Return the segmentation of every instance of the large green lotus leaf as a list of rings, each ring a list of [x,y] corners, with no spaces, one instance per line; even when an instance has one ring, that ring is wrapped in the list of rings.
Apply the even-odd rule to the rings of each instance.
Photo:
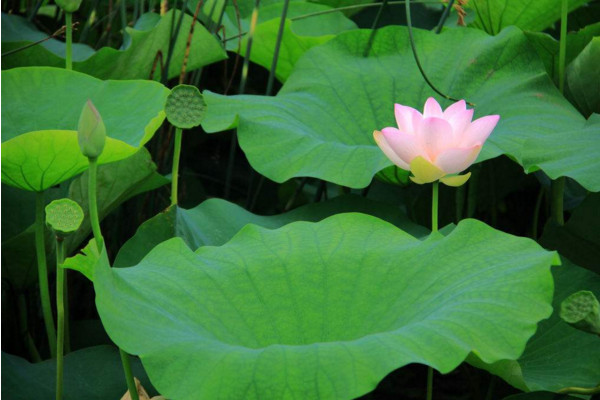
[[[93,102],[101,115],[106,127],[107,136],[137,148],[147,142],[162,123],[165,117],[164,108],[165,101],[170,91],[159,83],[148,81],[103,81],[82,73],[57,68],[43,67],[30,67],[2,71],[2,97],[5,101],[2,111],[1,125],[2,129],[2,143],[24,133],[45,130],[76,130],[80,114],[84,104],[89,99]]]
[[[544,247],[559,251],[561,255],[563,255],[571,260],[578,265],[600,274],[600,234],[598,227],[600,227],[600,194],[589,194],[579,207],[575,209],[566,223],[562,226],[558,226],[551,221],[547,222],[542,235],[539,241]]]
[[[476,15],[475,22],[471,25],[486,31],[491,34],[498,34],[502,29],[511,25],[515,25],[524,30],[537,31],[541,31],[547,28],[560,19],[561,7],[561,0],[537,0],[533,1],[511,0],[472,0],[467,4]],[[570,12],[581,6],[589,2],[591,0],[570,0],[568,4]]]
[[[105,345],[83,349],[67,354],[64,359],[64,373],[63,400],[96,400],[119,399],[127,390],[124,378],[123,370],[118,349],[113,346]],[[56,365],[56,360],[47,360],[39,363],[33,364],[22,358],[2,352],[2,397],[14,400],[55,399]],[[154,392],[140,362],[134,357],[131,361],[134,375],[141,381],[143,385],[150,393]]]
[[[122,246],[114,262],[114,267],[128,267],[138,264],[147,253],[160,243],[174,237],[181,237],[193,251],[201,246],[219,246],[225,243],[247,224],[251,223],[265,228],[274,229],[295,221],[307,221],[316,222],[337,213],[350,212],[359,212],[375,216],[390,222],[416,237],[422,237],[428,234],[429,230],[413,223],[396,207],[383,203],[369,200],[359,196],[347,195],[323,202],[306,205],[286,213],[272,216],[262,216],[254,214],[233,203],[220,199],[210,199],[189,210],[177,207],[172,207],[147,221],[139,227],[135,235]]]
[[[89,161],[81,152],[78,142],[78,135],[77,131],[55,130],[26,132],[1,144],[2,167],[1,172],[2,182],[12,186],[31,191],[42,191],[69,179],[88,168]],[[135,153],[138,149],[118,140],[107,138],[103,153],[98,159],[99,164],[109,163],[123,159]]]
[[[582,51],[568,66],[566,70],[566,81],[569,94],[571,98],[585,116],[589,116],[593,113],[600,113],[600,36],[592,39]]]
[[[484,364],[472,356],[468,358],[470,362],[499,376],[514,386],[527,391],[545,390],[554,391],[567,387],[595,387],[600,381],[600,349],[597,336],[575,329],[567,324],[559,317],[560,303],[571,294],[580,290],[589,290],[600,295],[600,275],[594,273],[573,264],[563,257],[563,266],[553,269],[555,288],[553,306],[555,311],[549,319],[541,322],[536,333],[527,344],[524,352],[516,361],[506,360],[489,365]]]
[[[126,351],[139,356],[151,380],[162,395],[175,400],[192,398],[229,399],[349,399],[369,392],[391,371],[409,363],[429,364],[444,374],[456,368],[472,350],[489,363],[518,357],[540,320],[550,315],[553,284],[549,266],[558,260],[556,254],[542,249],[533,241],[501,233],[476,220],[464,220],[446,237],[439,235],[422,242],[390,224],[370,215],[341,213],[317,223],[296,222],[274,231],[249,224],[222,247],[203,246],[193,253],[179,237],[156,246],[135,268],[110,268],[105,251],[94,275],[97,308],[109,336]]]
[[[308,49],[331,40],[337,33],[358,28],[356,24],[339,12],[334,12],[294,21],[289,19],[309,14],[331,10],[329,6],[304,2],[290,2],[277,64],[276,76],[279,81],[285,81],[289,76],[296,62]],[[279,28],[282,9],[282,3],[261,7],[259,14],[259,22],[256,27],[249,59],[267,69],[271,68]],[[234,12],[231,7],[224,22],[229,38],[239,34]],[[238,45],[242,56],[246,54],[247,44],[247,35],[237,40],[229,40],[226,47],[231,51],[237,51]],[[242,32],[249,31],[250,18],[241,19]]]
[[[240,144],[254,168],[272,180],[282,182],[295,176],[310,176],[356,188],[367,186],[376,172],[392,164],[376,145],[372,135],[373,130],[395,125],[393,103],[400,103],[422,109],[427,97],[436,95],[422,79],[413,59],[406,29],[397,25],[378,30],[369,58],[362,56],[370,35],[370,30],[344,32],[325,44],[309,50],[296,64],[294,71],[277,96],[221,96],[205,91],[205,99],[208,105],[203,127],[209,132],[217,132],[237,126]],[[527,139],[535,140],[555,132],[563,132],[584,124],[585,120],[554,87],[537,55],[522,32],[515,28],[509,28],[493,38],[476,29],[448,29],[439,35],[427,31],[415,30],[415,38],[424,67],[432,81],[445,92],[468,99],[476,104],[475,118],[490,114],[500,114],[500,122],[483,148],[480,161],[505,153],[520,161],[523,144]],[[565,137],[563,147],[567,147],[567,157],[580,158],[580,152],[568,152],[569,137]],[[546,149],[536,146],[536,150],[543,153]]]
[[[540,32],[525,32],[526,35],[544,63],[548,73],[558,86],[559,41],[555,39],[549,34]],[[567,36],[567,42],[565,60],[567,65],[576,58],[594,37],[600,35],[600,22],[588,25],[576,32],[569,32]]]
[[[128,45],[122,49],[104,47],[97,51],[82,45],[77,45],[73,52],[73,69],[101,79],[149,79],[157,54],[162,53],[164,63],[167,57],[173,11],[168,11],[151,29],[141,30],[126,28],[127,32],[126,41]],[[65,46],[62,42],[52,39],[41,44],[2,58],[2,69],[27,66],[45,66],[64,67]],[[196,24],[188,62],[187,70],[190,71],[226,58],[226,54],[219,42],[200,24]],[[4,52],[24,46],[30,43],[48,37],[45,33],[40,32],[22,17],[2,14],[2,47]],[[175,45],[167,77],[172,78],[179,75],[183,61],[186,44],[192,20],[192,16],[186,15],[183,19],[180,32]],[[160,67],[158,66],[154,75],[155,80],[160,78]],[[176,11],[175,22],[178,21],[179,11]]]
[[[97,175],[99,216],[101,220],[112,212],[116,207],[137,194],[155,189],[168,182],[165,178],[158,174],[148,151],[143,147],[139,152],[128,158],[117,162],[99,166]],[[35,233],[31,218],[23,232],[13,237],[3,235],[2,250],[2,272],[4,279],[8,280],[16,290],[20,291],[37,282],[37,261],[35,253]],[[77,232],[66,239],[67,254],[75,251],[84,239],[89,235],[91,230],[88,215],[87,184],[87,172],[72,181],[67,189],[51,189],[46,192],[46,203],[55,198],[69,197],[80,204],[86,215],[82,226]],[[21,199],[26,198],[25,206],[34,206],[28,198],[34,193],[22,192],[20,197],[2,198],[2,208],[16,209],[17,205],[12,203]],[[54,235],[46,228],[46,242],[49,266],[50,272],[54,266]]]
[[[600,191],[600,114],[593,114],[583,126],[567,128],[561,131],[551,132],[546,135],[525,141],[522,159],[527,171],[534,171],[540,168],[553,179],[563,176],[571,177],[587,189],[594,192]]]

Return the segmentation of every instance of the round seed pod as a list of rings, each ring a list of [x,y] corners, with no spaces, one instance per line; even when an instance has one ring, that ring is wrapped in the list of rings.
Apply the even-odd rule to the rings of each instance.
[[[178,85],[172,89],[166,100],[165,107],[165,111],[168,121],[175,127],[183,129],[189,129],[198,126],[202,120],[206,107],[203,97],[197,87],[189,85]]]
[[[572,294],[561,303],[560,316],[563,320],[578,329],[591,333],[600,334],[600,304],[592,292],[583,290]]]
[[[45,209],[46,215],[46,224],[53,229],[57,236],[63,237],[78,230],[84,218],[84,212],[78,203],[68,198],[62,198],[64,199],[55,200],[48,204]]]

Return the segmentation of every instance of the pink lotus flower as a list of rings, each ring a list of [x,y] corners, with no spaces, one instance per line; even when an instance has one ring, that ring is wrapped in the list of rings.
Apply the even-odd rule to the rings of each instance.
[[[391,161],[399,167],[412,172],[411,181],[420,184],[429,183],[439,180],[449,186],[460,186],[470,178],[470,172],[464,175],[456,175],[469,167],[476,159],[484,143],[495,127],[500,117],[496,115],[485,116],[472,122],[473,109],[467,109],[465,101],[461,99],[444,110],[434,98],[430,97],[425,104],[423,114],[411,107],[395,104],[395,115],[398,128],[388,127],[373,133],[375,140],[380,148]]]

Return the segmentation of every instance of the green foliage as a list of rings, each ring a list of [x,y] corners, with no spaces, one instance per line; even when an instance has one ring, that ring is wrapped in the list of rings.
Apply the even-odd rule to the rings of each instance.
[[[340,212],[360,212],[381,218],[397,226],[416,237],[422,237],[430,232],[426,229],[413,223],[395,207],[378,202],[368,200],[358,196],[349,195],[335,198],[329,201],[302,206],[289,212],[272,216],[260,216],[249,212],[237,205],[220,199],[210,199],[189,210],[178,207],[172,207],[143,223],[133,237],[123,245],[114,262],[114,267],[129,267],[138,264],[148,252],[160,243],[174,237],[181,237],[191,250],[195,250],[202,246],[219,246],[224,244],[246,225],[252,224],[274,230],[294,221],[307,221],[316,222]]]
[[[502,29],[511,25],[515,25],[524,30],[539,31],[544,30],[560,19],[561,5],[561,0],[537,0],[529,2],[518,0],[472,0],[467,3],[472,12],[476,13],[476,20],[472,25],[486,31],[491,34],[498,34]],[[570,0],[568,3],[570,12],[589,2],[589,0]]]
[[[340,34],[333,40],[306,53],[296,65],[293,73],[276,97],[248,96],[219,96],[209,92],[203,93],[209,108],[202,124],[207,132],[217,132],[237,126],[240,145],[255,169],[278,183],[295,176],[311,176],[355,188],[366,187],[377,172],[391,164],[375,144],[372,135],[373,130],[395,125],[392,106],[395,102],[421,109],[427,97],[435,95],[421,78],[412,58],[406,29],[394,26],[381,29],[375,37],[369,57],[362,57],[371,32],[363,30]],[[593,130],[583,130],[576,139],[577,149],[571,149],[572,138],[561,134],[581,128],[586,121],[558,92],[546,75],[542,64],[532,51],[524,34],[513,27],[492,38],[474,29],[449,29],[440,35],[415,30],[415,40],[423,55],[421,60],[429,76],[442,90],[476,103],[475,118],[483,115],[500,114],[500,122],[484,146],[479,161],[506,154],[520,163],[529,171],[537,169],[538,164],[522,155],[532,149],[548,163],[559,164],[562,169],[574,163],[583,163],[582,168],[574,168],[561,173],[577,180],[590,190],[600,190],[600,181],[588,173],[597,169],[595,145],[590,148],[590,142],[597,141]],[[549,137],[564,142],[544,145]]]
[[[550,318],[540,323],[537,332],[528,342],[524,352],[516,361],[510,360],[500,361],[487,366],[471,355],[468,361],[479,367],[484,368],[499,376],[517,388],[527,391],[543,390],[554,391],[567,387],[594,387],[600,380],[600,348],[597,337],[573,328],[565,323],[559,316],[561,302],[576,290],[590,290],[600,293],[600,276],[577,266],[563,258],[563,266],[553,268],[555,287],[553,304],[554,312]]]
[[[113,346],[104,345],[87,348],[66,355],[64,361],[64,400],[104,400],[121,398],[127,389],[122,377],[123,373],[118,350]],[[49,360],[39,363],[33,364],[22,358],[2,352],[2,396],[8,398],[16,400],[47,399],[53,399],[56,374],[56,360]],[[152,388],[139,360],[134,359],[132,363],[135,374],[147,390]]]
[[[94,275],[97,307],[107,332],[124,350],[140,356],[152,381],[163,395],[178,400],[195,396],[215,399],[236,398],[284,399],[291,398],[351,398],[372,390],[381,379],[395,368],[414,362],[429,364],[443,373],[453,370],[472,350],[488,363],[518,357],[539,321],[551,313],[552,280],[549,267],[558,258],[531,241],[499,232],[476,220],[462,221],[447,238],[436,236],[422,242],[380,219],[360,214],[339,214],[317,223],[296,222],[274,231],[250,225],[241,230],[230,242],[220,247],[203,246],[194,254],[180,238],[159,244],[137,267],[122,269],[110,268],[105,251]]]
[[[313,17],[296,20],[292,20],[305,15],[331,10],[329,6],[304,2],[290,2],[277,64],[276,76],[279,81],[284,82],[290,75],[297,61],[306,51],[315,46],[325,43],[335,37],[339,33],[357,28],[356,24],[339,12],[328,13]],[[258,23],[255,29],[252,48],[249,59],[267,69],[271,68],[282,11],[282,3],[271,4],[260,8]],[[229,8],[224,24],[230,38],[237,35],[239,31],[234,10]],[[228,50],[236,52],[239,47],[242,57],[247,53],[247,35],[237,40],[228,40],[227,45]],[[250,17],[240,20],[243,33],[249,30]]]
[[[587,117],[593,113],[600,113],[600,67],[600,36],[592,39],[576,58],[568,65],[566,72],[566,79],[568,90],[573,101],[577,105],[579,110]]]
[[[122,49],[104,47],[97,51],[81,44],[76,44],[73,50],[73,69],[101,79],[150,79],[156,59],[157,63],[153,77],[158,80],[161,76],[160,61],[157,55],[161,52],[163,64],[166,60],[169,46],[169,33],[171,29],[172,13],[176,12],[176,22],[180,11],[169,11],[150,29],[139,30],[126,28],[128,46]],[[54,38],[41,44],[2,58],[2,69],[29,66],[43,66],[64,67],[65,48],[63,43]],[[38,31],[24,18],[2,13],[2,47],[4,52],[22,47],[32,42],[46,38],[47,34]],[[187,69],[190,71],[221,60],[227,56],[217,40],[203,26],[196,24]],[[169,67],[168,79],[179,75],[182,66],[187,38],[193,18],[187,15],[183,19],[180,34],[173,50],[172,60]]]

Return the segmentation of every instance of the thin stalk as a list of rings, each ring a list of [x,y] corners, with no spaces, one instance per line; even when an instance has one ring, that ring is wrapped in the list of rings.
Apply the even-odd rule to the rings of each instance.
[[[285,24],[290,0],[284,0],[284,1],[276,42],[274,50],[272,62],[267,84],[266,95],[271,96],[275,76],[281,44],[283,37]]]
[[[1,57],[3,57],[11,55],[27,49],[34,46],[38,45],[46,41],[54,38],[61,35],[66,31],[66,27],[63,26],[56,31],[51,35],[43,39],[30,43],[26,45],[6,52],[1,54]]]
[[[65,14],[66,36],[66,47],[65,68],[68,70],[72,70],[72,33],[73,29],[72,24],[72,13],[66,12]]]
[[[162,83],[165,84],[167,83],[171,60],[174,52],[174,50],[180,32],[183,19],[185,15],[185,11],[187,7],[188,0],[183,0],[180,15],[175,28],[175,17],[176,13],[173,12],[171,23],[169,44],[168,51],[164,68],[165,73],[161,78]],[[177,3],[175,0],[174,9]]]
[[[363,57],[367,57],[374,41],[377,30],[382,13],[384,9],[387,5],[388,4],[388,0],[383,0],[380,7],[379,8],[371,28],[371,32],[368,40],[367,45],[363,52]]]
[[[559,390],[556,392],[559,393],[577,394],[584,395],[591,395],[600,393],[600,385],[595,387],[590,388],[576,387],[566,387]]]
[[[25,341],[25,345],[29,353],[32,362],[36,363],[42,361],[39,353],[32,338],[28,328],[27,317],[27,307],[25,295],[21,293],[18,296],[17,309],[18,307],[18,318],[19,332]]]
[[[432,208],[431,212],[432,218],[432,233],[438,232],[438,209],[439,187],[439,181],[435,181],[434,183],[433,181],[432,192]]]
[[[564,199],[565,177],[560,177],[551,182],[551,215],[554,222],[560,226],[564,226],[564,215],[563,211],[564,207]]]
[[[456,191],[455,198],[455,212],[456,216],[455,216],[457,225],[463,218],[464,209],[465,203],[465,198],[466,190],[465,185],[461,185],[463,186],[458,187]]]
[[[89,163],[88,178],[88,198],[89,204],[90,222],[95,240],[98,253],[102,251],[104,240],[101,232],[97,204],[97,158],[88,158]],[[119,349],[121,354],[121,358],[129,393],[132,400],[139,400],[139,398],[128,356],[122,349]]]
[[[56,382],[56,400],[62,400],[63,384],[63,366],[64,350],[65,316],[64,295],[65,279],[64,281],[65,271],[61,266],[64,262],[65,246],[63,238],[56,237],[56,264],[57,270],[56,293],[57,315],[57,359]]]
[[[88,183],[88,195],[90,219],[91,228],[96,242],[96,246],[99,253],[102,249],[103,243],[103,238],[100,227],[97,203],[97,158],[89,158]]]
[[[36,193],[36,221],[35,228],[36,250],[38,269],[38,275],[40,290],[40,296],[42,307],[42,311],[47,335],[49,342],[49,346],[51,357],[54,358],[56,354],[56,334],[54,321],[51,306],[48,279],[46,255],[45,250],[45,232],[44,191]]]
[[[441,33],[442,30],[445,22],[451,10],[455,0],[450,0],[448,3],[441,16],[435,31],[436,35],[437,34]]]
[[[538,195],[536,199],[532,224],[532,238],[537,241],[538,233],[539,217],[541,209],[542,202],[545,190],[543,186],[540,186],[540,189]]]
[[[560,31],[559,54],[559,90],[564,94],[565,71],[566,57],[567,33],[567,27],[568,5],[568,0],[562,0],[561,5],[561,26]]]
[[[180,158],[182,138],[182,128],[176,128],[174,147],[173,163],[172,168],[172,177],[171,194],[171,205],[177,205],[178,201],[178,178]]]
[[[28,20],[31,21],[33,20],[40,8],[43,2],[43,0],[38,0],[29,15]]]
[[[197,4],[191,25],[186,44],[179,80],[179,84],[183,84],[185,79],[186,72],[191,46],[194,30],[195,24],[201,7],[203,3],[203,0],[199,0]]]
[[[242,95],[244,93],[248,76],[249,64],[253,38],[256,25],[257,24],[260,0],[255,0],[255,2],[251,18],[250,28],[248,34],[248,40],[242,70],[240,84],[238,92]],[[232,136],[229,155],[228,164],[226,172],[224,194],[225,200],[229,197],[234,164],[237,145],[237,134]]]
[[[423,78],[432,90],[441,96],[447,99],[455,102],[460,100],[449,96],[437,89],[432,83],[427,76],[420,62],[416,49],[413,36],[412,27],[411,13],[410,8],[410,0],[406,0],[405,5],[407,24],[409,39],[414,58],[418,68]],[[473,103],[466,101],[471,106],[475,106]]]
[[[121,0],[120,7],[120,13],[121,23],[123,34],[125,34],[125,29],[127,26],[127,19],[126,0]]]
[[[432,400],[433,390],[433,369],[432,367],[428,367],[427,382],[427,390],[426,399],[428,400]],[[435,182],[436,184],[439,182]]]
[[[71,352],[70,335],[70,327],[69,306],[69,302],[68,279],[68,270],[64,270],[64,293],[63,297],[64,301],[64,335],[65,333],[64,340],[64,353],[67,354]]]
[[[559,50],[559,89],[564,95],[565,73],[567,33],[568,0],[562,0],[561,5],[561,24]],[[560,226],[564,225],[564,220],[563,207],[564,197],[565,177],[559,177],[551,183],[551,215],[554,222]]]

